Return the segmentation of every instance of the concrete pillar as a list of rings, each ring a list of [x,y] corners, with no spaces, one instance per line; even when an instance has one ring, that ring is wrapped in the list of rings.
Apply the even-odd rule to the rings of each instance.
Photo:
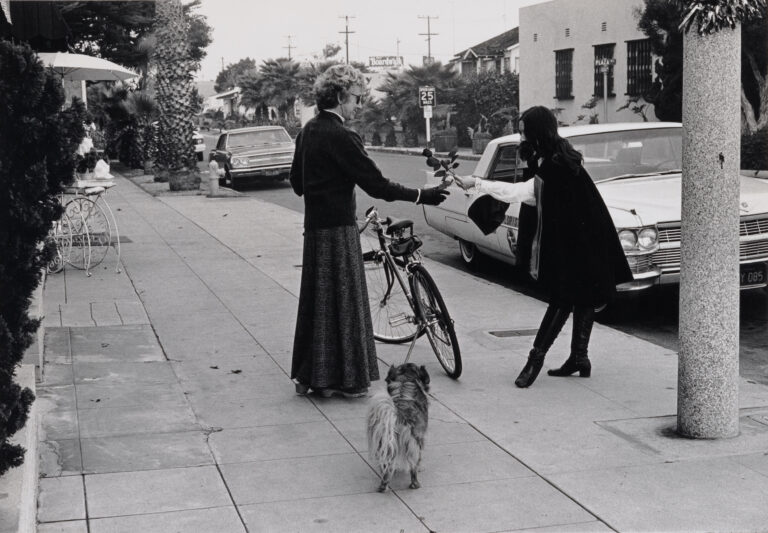
[[[719,438],[736,436],[738,432],[739,327],[739,243],[740,92],[741,34],[738,25],[735,30],[727,28],[709,35],[699,35],[694,26],[684,37],[683,101],[682,246],[680,293],[680,344],[678,378],[678,433],[695,438]]]

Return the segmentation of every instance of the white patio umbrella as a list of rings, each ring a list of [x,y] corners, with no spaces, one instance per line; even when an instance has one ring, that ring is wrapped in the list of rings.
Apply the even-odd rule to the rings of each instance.
[[[88,55],[59,52],[52,53],[39,53],[38,55],[45,65],[49,66],[62,75],[64,79],[73,80],[106,81],[119,81],[137,77],[136,73],[108,60]]]
[[[51,53],[39,53],[38,56],[45,65],[51,67],[66,80],[81,81],[82,99],[87,108],[85,81],[121,81],[136,77],[139,75],[115,63],[102,58],[81,54],[58,52]]]

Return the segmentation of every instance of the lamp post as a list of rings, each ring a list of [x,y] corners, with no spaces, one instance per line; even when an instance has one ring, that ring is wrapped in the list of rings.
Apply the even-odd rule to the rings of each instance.
[[[608,108],[607,104],[608,94],[608,75],[611,69],[616,62],[615,58],[600,58],[595,61],[596,67],[598,65],[603,76],[603,89],[604,111],[604,122],[608,124]]]

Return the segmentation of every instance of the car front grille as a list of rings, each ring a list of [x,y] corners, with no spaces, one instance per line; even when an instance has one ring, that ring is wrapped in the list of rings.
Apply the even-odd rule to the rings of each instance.
[[[286,153],[282,154],[272,154],[261,156],[249,157],[248,162],[249,166],[272,164],[291,163],[293,154],[291,153]]]
[[[742,217],[740,224],[740,237],[756,235],[768,234],[768,217],[763,215],[758,217]],[[663,223],[658,225],[658,239],[660,243],[666,243],[679,242],[681,239],[681,227],[679,223],[675,223],[665,224]]]
[[[629,256],[627,258],[631,271],[635,274],[639,274],[644,273],[652,269],[653,262],[652,257],[649,253],[645,255]]]
[[[679,268],[681,259],[681,252],[679,247],[660,249],[652,254],[652,262],[663,269]],[[739,257],[740,261],[768,258],[768,240],[759,241],[740,242],[740,253]]]
[[[749,237],[757,235],[765,235],[767,239],[740,242],[740,261],[768,258],[768,217],[764,215],[742,217],[740,223],[740,237]],[[678,245],[673,247],[661,248],[651,255],[653,264],[665,270],[679,269],[681,258],[680,246],[681,234],[681,228],[679,223],[673,223],[665,224],[658,224],[658,239],[660,244],[672,243]]]

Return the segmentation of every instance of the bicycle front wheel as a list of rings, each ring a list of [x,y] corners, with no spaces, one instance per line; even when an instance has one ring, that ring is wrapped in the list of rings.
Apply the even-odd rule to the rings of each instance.
[[[451,379],[458,379],[462,372],[462,363],[460,349],[456,336],[453,322],[442,297],[433,279],[422,265],[417,265],[413,268],[412,287],[413,296],[417,310],[426,327],[426,333],[429,341],[438,360],[445,371]]]
[[[71,223],[72,245],[75,250],[69,261],[72,266],[79,269],[93,268],[103,261],[111,245],[111,227],[104,211],[95,201],[89,198],[78,196],[66,203],[65,213],[69,218]]]
[[[362,252],[363,256],[368,296],[375,339],[382,342],[395,344],[411,341],[417,333],[417,326],[414,313],[402,286],[397,278],[393,269],[382,251],[373,249]],[[405,276],[405,272],[401,272],[401,276]]]

